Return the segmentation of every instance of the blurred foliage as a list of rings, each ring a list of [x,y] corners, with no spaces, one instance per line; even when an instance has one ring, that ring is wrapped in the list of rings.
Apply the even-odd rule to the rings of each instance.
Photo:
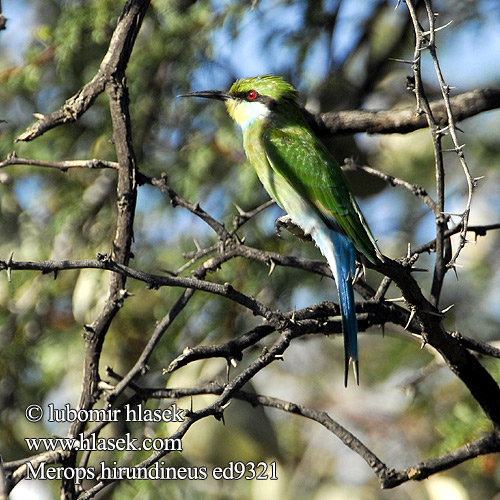
[[[246,66],[283,75],[301,89],[303,102],[315,111],[412,105],[415,97],[405,89],[409,68],[393,60],[412,58],[414,37],[404,5],[383,1],[359,2],[288,0],[244,1],[154,0],[148,12],[127,69],[135,151],[142,172],[155,177],[166,171],[172,188],[230,226],[238,205],[249,210],[268,199],[242,153],[241,139],[220,104],[180,100],[175,96],[188,90],[228,87],[235,77],[250,76]],[[402,467],[461,445],[488,430],[478,406],[444,367],[410,385],[422,368],[437,361],[406,333],[387,325],[384,338],[379,330],[360,336],[362,387],[343,390],[341,339],[299,339],[279,366],[273,366],[254,380],[255,391],[323,409],[366,440],[387,464]],[[124,0],[45,0],[21,2],[32,15],[21,40],[0,45],[0,120],[0,159],[15,150],[18,156],[43,160],[90,159],[115,160],[107,99],[102,95],[79,122],[52,130],[32,143],[13,143],[32,121],[32,113],[56,110],[97,72]],[[60,272],[57,279],[31,272],[14,272],[10,284],[5,273],[0,276],[0,445],[4,462],[26,456],[25,436],[64,435],[67,429],[26,422],[23,409],[32,402],[78,402],[83,354],[82,325],[95,319],[107,291],[108,274],[88,270]],[[322,429],[298,418],[237,403],[224,428],[219,422],[202,422],[185,452],[169,460],[168,464],[221,465],[234,457],[235,444],[242,460],[279,460],[279,484],[192,482],[122,482],[109,497],[156,498],[160,491],[174,498],[326,498],[435,499],[429,486],[408,483],[394,492],[381,492],[370,470]],[[115,175],[106,171],[60,171],[23,166],[5,168],[0,187],[0,259],[24,260],[93,258],[97,252],[109,253],[114,229]],[[173,208],[158,190],[140,187],[132,267],[155,273],[176,270],[185,263],[185,253],[216,242],[213,232],[181,208]],[[480,340],[498,339],[499,235],[490,233],[464,248],[457,280],[449,275],[442,304],[455,303],[447,325]],[[408,192],[380,184],[367,176],[354,176],[354,188],[383,251],[392,257],[405,255],[408,242],[417,246],[433,238],[434,223],[425,207]],[[186,346],[225,341],[259,323],[233,303],[198,292],[154,352],[144,384],[165,385],[161,370]],[[404,136],[336,138],[328,143],[339,161],[348,156],[434,192],[433,154],[427,130]],[[142,283],[127,282],[132,294],[113,324],[104,345],[102,365],[124,374],[135,362],[155,326],[182,292],[177,289],[147,290]],[[227,282],[273,307],[291,310],[321,300],[332,300],[333,284],[297,270],[279,268],[269,277],[264,265],[240,259],[229,263],[209,279]],[[486,176],[475,193],[471,223],[485,224],[499,221],[498,184],[498,112],[461,124],[474,177]],[[480,40],[483,24],[500,21],[491,0],[434,2],[441,20],[455,22],[438,36],[449,65],[462,64],[450,41],[464,30],[474,30]],[[286,235],[281,241],[274,234],[273,221],[281,213],[274,207],[259,215],[239,232],[249,244],[263,249],[320,258],[314,247]],[[486,457],[446,473],[449,480],[462,483],[471,498],[492,498],[500,487],[500,467],[497,460]],[[460,212],[465,204],[466,186],[460,169],[451,157],[447,169],[449,212]],[[225,379],[224,362],[198,362],[177,384]],[[4,0],[4,13],[12,24],[21,10]],[[429,96],[437,96],[433,73],[426,74]],[[418,267],[432,267],[433,258],[423,256]],[[431,277],[418,276],[425,291]],[[374,287],[380,277],[368,275]]]

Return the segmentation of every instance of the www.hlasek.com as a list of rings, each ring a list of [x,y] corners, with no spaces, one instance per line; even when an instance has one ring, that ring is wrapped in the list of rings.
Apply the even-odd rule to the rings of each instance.
[[[140,443],[137,437],[131,437],[130,433],[126,433],[123,437],[116,438],[112,437],[96,437],[95,433],[87,437],[82,432],[78,438],[24,438],[29,451],[54,451],[58,449],[65,451],[69,450],[88,451],[157,451],[165,450],[172,451],[182,451],[182,443],[181,439],[171,438],[152,438],[146,437]]]

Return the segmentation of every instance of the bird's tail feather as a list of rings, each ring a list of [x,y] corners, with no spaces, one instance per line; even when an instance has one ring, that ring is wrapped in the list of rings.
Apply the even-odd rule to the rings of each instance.
[[[354,247],[346,238],[339,234],[332,231],[331,237],[333,242],[335,265],[334,276],[336,280],[338,290],[342,321],[344,340],[345,364],[345,374],[344,383],[347,387],[349,368],[350,361],[353,363],[354,375],[357,384],[359,384],[358,351],[357,338],[357,325],[353,287],[353,281],[356,269],[356,255]]]
[[[359,384],[358,354],[357,337],[357,325],[353,287],[353,281],[356,270],[356,252],[354,247],[347,238],[332,230],[318,231],[313,234],[313,238],[328,262],[330,267],[338,289],[344,339],[345,365],[345,375],[344,382],[346,387],[348,380],[349,365],[352,361],[356,383]]]

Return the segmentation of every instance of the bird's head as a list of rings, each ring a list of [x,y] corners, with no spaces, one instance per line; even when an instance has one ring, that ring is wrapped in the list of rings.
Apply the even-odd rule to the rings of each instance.
[[[270,75],[261,76],[237,80],[231,87],[229,91],[214,90],[195,92],[181,95],[180,97],[199,97],[215,99],[224,101],[227,109],[230,115],[237,124],[243,129],[255,122],[255,120],[265,120],[284,102],[291,102],[295,103],[297,95],[296,89],[279,77]]]

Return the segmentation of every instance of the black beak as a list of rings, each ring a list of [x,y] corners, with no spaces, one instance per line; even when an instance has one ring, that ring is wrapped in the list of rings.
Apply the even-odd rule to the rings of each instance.
[[[201,91],[184,94],[179,95],[178,97],[197,97],[213,99],[225,101],[231,98],[231,96],[228,92],[224,91],[216,90],[210,90],[208,91]]]

